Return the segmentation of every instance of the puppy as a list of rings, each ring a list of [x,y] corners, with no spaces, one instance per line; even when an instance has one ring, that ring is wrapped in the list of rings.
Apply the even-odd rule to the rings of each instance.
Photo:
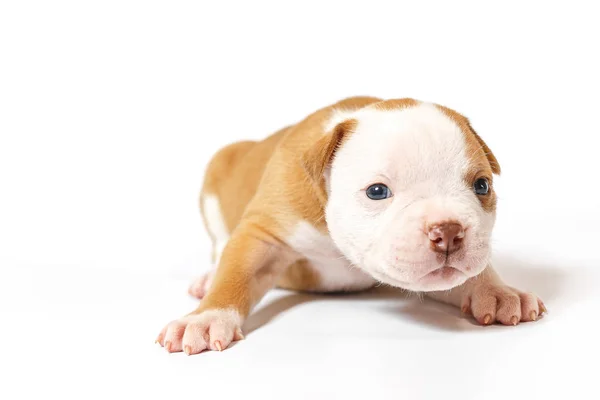
[[[455,305],[484,325],[496,322],[513,326],[522,321],[535,321],[546,309],[537,295],[521,291],[505,285],[490,265],[490,237],[495,221],[496,198],[492,176],[501,173],[498,161],[464,116],[446,107],[410,99],[385,100],[371,97],[352,97],[321,109],[294,125],[284,128],[262,141],[243,141],[225,147],[216,154],[208,165],[200,198],[200,207],[206,229],[212,239],[214,269],[191,285],[190,294],[202,299],[196,310],[166,325],[156,340],[169,352],[199,353],[205,350],[224,350],[232,341],[243,339],[242,324],[253,308],[271,287],[301,291],[320,292],[362,291],[381,283],[425,294],[437,300]]]

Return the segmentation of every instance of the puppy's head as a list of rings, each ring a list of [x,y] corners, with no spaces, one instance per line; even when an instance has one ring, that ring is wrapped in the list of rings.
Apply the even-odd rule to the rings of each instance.
[[[467,119],[454,111],[438,105],[405,99],[381,102],[356,111],[335,113],[326,126],[326,133],[308,154],[313,177],[323,179],[327,199],[325,215],[330,235],[338,247],[352,263],[382,282],[407,289],[419,291],[447,290],[480,273],[487,265],[490,255],[490,237],[495,221],[496,196],[493,187],[493,175],[500,173],[500,166],[489,148],[471,127]]]

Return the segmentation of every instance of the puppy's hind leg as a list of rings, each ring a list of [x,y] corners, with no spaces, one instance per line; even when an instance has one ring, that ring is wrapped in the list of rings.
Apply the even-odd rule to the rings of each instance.
[[[199,277],[195,279],[189,287],[188,292],[191,296],[201,300],[206,294],[211,286],[215,267],[212,268],[212,269]]]
[[[207,272],[193,281],[187,292],[192,296],[201,299],[205,296],[212,282],[215,270],[220,260],[223,251],[229,239],[229,234],[224,221],[220,207],[219,201],[217,196],[212,194],[203,193],[201,197],[201,212],[205,227],[212,241],[212,268]]]

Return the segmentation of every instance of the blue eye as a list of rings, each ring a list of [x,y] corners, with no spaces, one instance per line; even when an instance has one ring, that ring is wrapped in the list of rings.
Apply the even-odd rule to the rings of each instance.
[[[379,184],[374,184],[370,186],[366,189],[366,193],[367,197],[373,200],[382,200],[391,197],[392,193],[390,189],[386,185],[378,183]]]
[[[474,190],[477,195],[484,195],[488,194],[489,190],[489,185],[487,179],[483,178],[481,178],[474,182]]]

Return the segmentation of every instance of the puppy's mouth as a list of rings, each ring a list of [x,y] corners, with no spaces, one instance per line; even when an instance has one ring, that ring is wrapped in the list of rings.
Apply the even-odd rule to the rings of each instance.
[[[463,283],[468,277],[466,274],[458,269],[448,265],[444,265],[411,282],[399,280],[388,274],[372,273],[375,278],[386,283],[409,290],[418,291],[448,290]]]
[[[423,291],[448,290],[461,284],[469,278],[469,274],[464,271],[447,263],[445,263],[440,266],[426,273],[422,276],[410,282],[394,281],[397,285],[410,290]]]
[[[368,270],[371,275],[381,282],[413,291],[421,291],[425,292],[430,291],[449,290],[462,284],[470,278],[478,274],[486,264],[485,257],[470,253],[457,252],[441,259],[430,253],[429,259],[422,259],[417,262],[411,260],[399,265],[390,264],[386,264],[387,268],[375,268]]]
[[[452,281],[465,275],[462,271],[446,264],[445,265],[432,271],[428,273],[418,280],[421,283],[429,283],[443,281]]]
[[[420,291],[429,291],[448,290],[461,284],[468,279],[467,274],[459,269],[446,264],[434,270],[429,272],[417,280],[413,285],[419,288]]]

